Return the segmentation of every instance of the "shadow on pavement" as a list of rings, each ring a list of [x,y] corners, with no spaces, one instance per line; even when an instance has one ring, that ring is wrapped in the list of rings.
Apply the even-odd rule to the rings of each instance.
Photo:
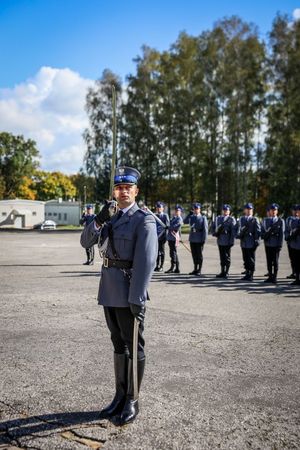
[[[264,283],[264,277],[256,278],[252,282],[242,281],[240,275],[232,275],[227,279],[216,278],[214,274],[207,274],[199,276],[193,276],[185,274],[155,274],[152,279],[153,282],[163,282],[169,284],[188,284],[198,288],[209,287],[214,287],[219,291],[239,291],[250,294],[267,294],[282,295],[288,298],[300,298],[300,286],[293,285],[288,281],[278,279],[277,285]]]
[[[63,264],[0,264],[0,267],[48,267],[65,266],[81,266],[83,265],[79,263],[77,264],[72,264],[67,263]]]
[[[14,441],[20,438],[38,433],[49,432],[57,429],[75,426],[76,425],[85,424],[97,421],[97,426],[104,428],[107,428],[107,423],[100,422],[99,415],[99,411],[89,411],[85,412],[75,412],[51,414],[47,414],[25,418],[21,418],[0,422],[0,445],[5,444],[10,444]]]

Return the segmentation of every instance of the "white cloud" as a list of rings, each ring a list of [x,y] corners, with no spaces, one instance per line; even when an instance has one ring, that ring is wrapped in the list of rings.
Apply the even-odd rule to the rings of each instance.
[[[293,13],[293,17],[295,21],[300,20],[300,8],[295,8],[297,9],[294,9]]]
[[[87,88],[93,84],[92,80],[84,79],[77,73],[69,69],[57,69],[49,67],[42,67],[33,78],[27,80],[11,89],[0,89],[0,131],[6,131],[16,134],[23,134],[26,139],[30,138],[36,141],[41,154],[41,167],[45,170],[58,170],[68,173],[76,173],[82,165],[85,148],[81,133],[88,124],[87,116],[84,110],[85,99]]]

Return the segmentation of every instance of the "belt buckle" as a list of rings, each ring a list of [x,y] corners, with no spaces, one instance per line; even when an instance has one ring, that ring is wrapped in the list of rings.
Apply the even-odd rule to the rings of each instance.
[[[105,257],[103,259],[103,267],[108,268],[108,259],[109,258]]]

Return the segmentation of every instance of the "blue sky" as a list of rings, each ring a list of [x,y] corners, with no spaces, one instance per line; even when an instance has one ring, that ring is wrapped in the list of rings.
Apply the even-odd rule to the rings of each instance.
[[[82,165],[85,147],[82,137],[83,130],[89,125],[84,108],[87,89],[102,73],[105,68],[109,68],[121,76],[124,82],[127,74],[134,72],[135,66],[132,60],[140,53],[141,46],[145,44],[161,51],[169,48],[183,30],[192,35],[198,35],[203,31],[211,29],[216,21],[226,16],[239,15],[243,20],[255,23],[258,27],[262,38],[266,38],[277,12],[287,13],[293,19],[300,20],[300,0],[223,0],[208,1],[198,0],[114,0],[0,0],[0,131],[6,131],[35,140],[41,155],[41,168],[45,170],[59,170],[66,173],[76,173]]]
[[[206,1],[200,0],[151,0],[117,0],[113,1],[101,0],[0,0],[0,52],[1,58],[0,87],[10,87],[34,74],[43,65],[59,68],[69,68],[80,73],[84,77],[95,79],[100,76],[104,68],[108,67],[123,77],[134,70],[133,58],[139,53],[142,45],[146,44],[160,50],[167,49],[174,42],[180,31],[184,30],[195,35],[206,29],[211,28],[216,20],[234,14],[240,15],[243,19],[256,23],[264,36],[269,30],[277,11],[285,12],[291,15],[295,8],[300,7],[300,1],[288,0],[223,0]]]

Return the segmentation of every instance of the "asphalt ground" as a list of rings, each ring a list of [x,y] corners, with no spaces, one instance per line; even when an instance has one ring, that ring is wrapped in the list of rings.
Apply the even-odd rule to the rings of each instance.
[[[192,268],[191,255],[181,244],[179,251],[182,275],[155,274],[150,287],[151,300],[147,307],[146,332],[147,366],[140,397],[141,411],[135,423],[119,429],[109,422],[98,420],[98,411],[112,399],[114,387],[112,349],[102,310],[96,302],[99,279],[100,260],[97,254],[95,266],[82,266],[86,252],[79,246],[79,233],[33,232],[22,233],[2,232],[0,236],[0,298],[0,448],[53,449],[80,449],[89,448],[122,449],[300,449],[299,406],[299,319],[300,289],[284,277],[291,272],[286,247],[282,249],[278,285],[267,285],[263,282],[266,269],[264,250],[262,246],[257,250],[257,269],[253,283],[241,281],[241,253],[238,243],[233,249],[231,274],[228,280],[215,279],[215,274],[219,272],[218,252],[214,238],[210,237],[204,251],[203,277],[188,276]]]

